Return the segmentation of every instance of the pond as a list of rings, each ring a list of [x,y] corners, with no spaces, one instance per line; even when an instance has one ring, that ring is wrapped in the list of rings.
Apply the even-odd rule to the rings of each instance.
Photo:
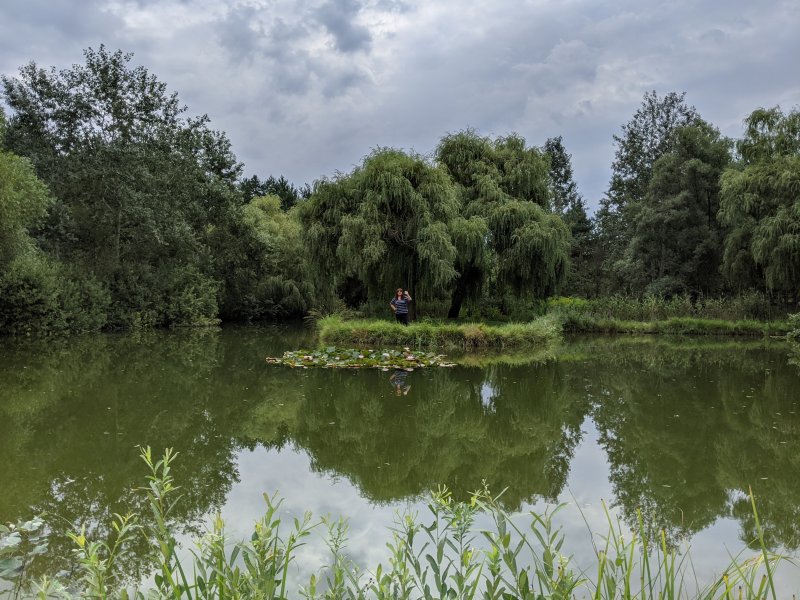
[[[633,523],[640,508],[649,531],[664,530],[671,541],[690,546],[700,579],[714,578],[736,553],[752,554],[755,526],[747,495],[752,486],[769,546],[794,552],[800,543],[800,369],[787,361],[787,347],[779,342],[699,339],[593,337],[567,340],[550,355],[486,357],[470,366],[406,371],[297,369],[267,365],[264,358],[314,343],[310,333],[300,327],[276,326],[79,337],[62,340],[3,340],[0,349],[0,522],[12,522],[45,512],[52,529],[49,553],[39,558],[34,571],[55,573],[67,566],[71,545],[65,534],[85,523],[90,536],[103,539],[114,513],[143,507],[139,487],[146,472],[137,445],[177,449],[175,475],[185,494],[174,516],[188,538],[202,529],[209,515],[221,510],[234,537],[244,538],[264,507],[262,493],[280,492],[287,513],[344,516],[350,520],[350,552],[363,568],[387,562],[385,544],[395,511],[423,505],[426,493],[444,483],[461,499],[487,481],[509,510],[543,509],[549,502],[566,501],[573,506],[559,516],[576,563],[591,564],[591,533],[607,531],[601,500],[625,523]],[[147,577],[147,566],[133,554],[125,568],[134,577]],[[782,589],[798,589],[800,579],[791,567],[781,578]],[[307,558],[324,564],[324,548],[311,549]]]

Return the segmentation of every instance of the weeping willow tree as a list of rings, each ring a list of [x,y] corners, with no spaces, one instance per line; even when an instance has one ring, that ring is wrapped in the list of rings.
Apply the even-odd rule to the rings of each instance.
[[[437,148],[436,157],[455,182],[461,206],[460,216],[453,222],[453,239],[457,249],[456,276],[448,317],[457,318],[464,300],[478,297],[487,281],[493,278],[501,295],[509,292],[517,296],[527,293],[540,298],[552,293],[563,281],[568,270],[571,238],[569,230],[560,217],[549,212],[548,161],[538,149],[526,147],[524,139],[516,135],[491,140],[468,130],[445,136]]]
[[[741,160],[740,164],[724,172],[721,183],[720,221],[731,228],[726,238],[723,259],[723,271],[734,287],[739,288],[755,285],[794,299],[800,286],[800,110],[796,109],[785,115],[777,108],[755,110],[745,122],[745,136],[736,144]]]
[[[317,290],[329,290],[334,280],[334,291],[355,306],[369,299],[386,298],[387,303],[396,287],[408,288],[419,305],[446,299],[456,275],[454,267],[457,251],[450,231],[459,209],[452,182],[443,170],[432,166],[421,157],[390,149],[380,149],[367,156],[362,165],[349,174],[318,182],[311,197],[299,207],[306,239],[317,274]]]

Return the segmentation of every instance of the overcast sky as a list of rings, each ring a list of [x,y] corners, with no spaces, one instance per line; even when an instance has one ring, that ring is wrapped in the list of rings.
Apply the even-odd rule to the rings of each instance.
[[[637,109],[645,91],[687,91],[687,101],[728,136],[740,135],[742,119],[755,107],[780,105],[785,111],[800,105],[800,1],[796,0],[625,1],[397,0],[0,0],[0,73],[11,74],[31,59],[41,66],[63,67],[82,62],[82,48],[101,45],[126,51],[179,94],[191,114],[208,113],[215,128],[226,131],[247,174],[282,175],[299,184],[354,167],[374,146],[392,146],[430,154],[443,134],[470,127],[485,135],[522,134],[532,146],[560,134],[573,158],[575,178],[590,207],[596,207],[607,186],[614,149],[612,137]]]

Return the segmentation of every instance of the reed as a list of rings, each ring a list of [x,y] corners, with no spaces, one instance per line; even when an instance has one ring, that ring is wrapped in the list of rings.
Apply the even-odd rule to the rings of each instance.
[[[168,518],[180,498],[170,471],[176,454],[168,450],[161,459],[155,461],[148,447],[141,452],[148,469],[147,486],[140,488],[153,519],[135,515],[117,516],[114,541],[97,542],[88,539],[84,530],[72,536],[75,546],[72,581],[49,578],[28,582],[19,574],[7,596],[48,598],[189,599],[234,598],[245,599],[366,600],[530,600],[588,598],[607,600],[778,598],[773,578],[777,566],[787,561],[767,549],[751,490],[750,496],[760,551],[750,558],[735,557],[720,576],[703,587],[694,578],[690,549],[681,554],[662,533],[650,540],[640,513],[638,526],[631,532],[604,510],[609,528],[603,537],[590,531],[595,563],[589,570],[576,567],[565,545],[565,537],[553,518],[565,505],[540,513],[510,515],[487,488],[477,491],[468,502],[456,502],[444,487],[431,495],[425,515],[408,512],[399,514],[390,530],[387,561],[369,569],[362,569],[348,557],[347,522],[328,518],[315,521],[309,512],[287,524],[280,518],[280,499],[264,494],[266,508],[248,541],[234,543],[226,537],[224,521],[218,516],[212,520],[207,533],[193,544],[190,561],[182,558]],[[134,536],[145,536],[156,571],[151,590],[125,589],[116,561],[126,550]],[[315,531],[321,531],[330,553],[328,563],[314,570],[306,585],[290,586],[290,566],[298,560],[298,550]],[[0,557],[7,563],[23,543],[22,534],[38,537],[40,526],[27,524],[20,529],[0,529]],[[476,528],[476,517],[488,514],[490,527]]]
[[[734,321],[688,317],[673,317],[661,320],[649,321],[624,320],[613,318],[600,318],[588,315],[562,314],[564,331],[572,333],[600,333],[645,334],[702,335],[757,336],[786,335],[791,329],[787,322],[780,321],[766,322],[751,320],[738,320]]]
[[[572,316],[584,316],[602,320],[607,319],[626,321],[660,321],[676,318],[690,318],[717,321],[733,321],[786,322],[789,310],[787,306],[776,306],[763,294],[754,292],[736,296],[713,298],[700,297],[694,298],[687,295],[680,295],[669,298],[655,296],[633,297],[621,295],[612,295],[588,299],[569,297],[550,298],[547,302],[546,312]]]

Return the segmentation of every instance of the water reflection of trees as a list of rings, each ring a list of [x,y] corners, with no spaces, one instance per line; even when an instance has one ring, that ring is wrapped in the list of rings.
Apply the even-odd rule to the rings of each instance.
[[[398,397],[384,384],[385,373],[313,371],[306,376],[304,401],[312,403],[292,435],[296,444],[309,452],[314,468],[348,477],[373,501],[389,501],[419,494],[446,482],[461,498],[480,487],[484,478],[494,490],[509,487],[503,499],[513,507],[535,496],[555,498],[565,485],[570,460],[586,410],[580,403],[563,401],[565,381],[556,364],[543,368],[497,366],[486,370],[476,369],[439,370],[413,373],[414,394]]]
[[[6,458],[0,466],[5,493],[0,496],[0,520],[13,521],[31,512],[49,514],[52,529],[49,572],[57,569],[72,547],[64,534],[84,524],[95,539],[110,539],[111,513],[134,511],[147,518],[140,495],[133,490],[142,484],[144,470],[135,444],[151,445],[157,453],[170,446],[179,447],[185,458],[175,479],[186,492],[172,519],[179,529],[190,527],[212,508],[222,504],[236,474],[231,439],[224,422],[207,405],[214,400],[196,384],[221,358],[215,336],[185,338],[165,336],[145,345],[129,337],[106,336],[72,340],[66,342],[51,341],[6,351],[8,362],[2,372],[4,395],[0,408],[0,450]],[[134,577],[144,566],[136,563],[134,551],[123,568]]]
[[[800,441],[797,436],[800,420],[796,409],[797,373],[787,364],[781,347],[770,350],[761,343],[706,343],[618,342],[603,351],[596,342],[586,345],[586,354],[602,354],[602,360],[590,361],[596,393],[592,412],[600,433],[600,442],[607,453],[616,500],[629,524],[636,523],[635,510],[641,509],[650,530],[665,529],[673,540],[703,529],[724,515],[738,519],[741,525],[743,542],[752,543],[756,532],[747,494],[751,485],[756,495],[761,519],[770,544],[797,548],[800,544],[799,514],[800,506]]]
[[[743,539],[752,540],[755,527],[744,495],[752,484],[769,541],[795,548],[800,544],[800,483],[796,368],[787,366],[781,350],[767,350],[761,345],[595,339],[566,345],[557,361],[413,372],[406,379],[414,391],[398,397],[385,372],[372,371],[295,370],[265,367],[262,357],[302,344],[302,334],[266,337],[255,330],[151,334],[140,340],[130,336],[103,336],[2,346],[0,354],[0,451],[6,459],[0,465],[0,521],[12,521],[40,510],[57,516],[48,572],[54,572],[69,553],[65,532],[85,523],[98,539],[108,538],[111,513],[139,509],[140,498],[135,492],[144,471],[135,444],[151,445],[156,453],[171,445],[182,453],[176,475],[186,493],[174,518],[176,528],[191,528],[224,501],[237,475],[235,457],[241,448],[293,446],[308,453],[314,470],[348,478],[371,500],[382,502],[416,496],[444,482],[462,497],[486,480],[495,489],[509,486],[504,499],[510,507],[536,497],[555,498],[563,490],[585,415],[592,414],[608,457],[616,502],[630,523],[640,507],[651,529],[665,528],[673,539],[702,529],[723,515],[740,520]],[[124,569],[133,575],[148,568],[131,557]]]
[[[154,333],[143,337],[101,336],[5,346],[0,352],[0,452],[8,458],[0,467],[5,493],[0,496],[0,521],[13,521],[43,511],[53,516],[53,547],[47,556],[49,573],[60,569],[71,545],[64,534],[85,524],[95,539],[109,539],[112,513],[133,510],[148,518],[135,488],[141,484],[144,471],[135,445],[150,445],[156,453],[173,446],[182,454],[176,476],[185,494],[173,516],[176,528],[191,529],[222,503],[237,477],[235,454],[241,448],[294,446],[308,453],[315,469],[349,478],[370,500],[389,501],[419,495],[444,483],[463,496],[486,480],[496,489],[507,485],[506,503],[514,506],[535,496],[555,497],[564,486],[586,407],[566,400],[565,375],[555,362],[545,367],[504,366],[411,373],[414,393],[397,397],[382,371],[299,371],[265,367],[263,356],[301,343],[293,338],[275,339],[272,349],[260,333],[242,329],[217,332]],[[132,552],[123,568],[134,577],[148,568],[134,562],[145,553]]]

